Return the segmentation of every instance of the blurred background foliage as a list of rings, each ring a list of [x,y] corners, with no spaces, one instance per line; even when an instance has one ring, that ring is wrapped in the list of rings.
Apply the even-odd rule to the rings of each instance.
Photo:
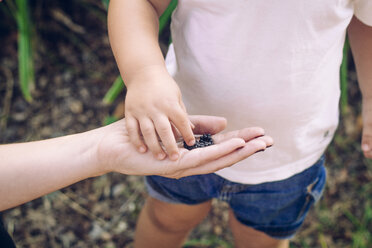
[[[0,38],[2,42],[0,53],[0,141],[4,143],[34,140],[53,137],[83,131],[110,123],[122,117],[124,110],[125,85],[118,72],[109,45],[106,19],[109,0],[73,0],[57,1],[35,0],[5,0],[0,5]],[[134,224],[144,200],[145,192],[141,178],[113,174],[82,182],[4,213],[4,218],[8,229],[20,247],[132,247]],[[312,210],[301,231],[292,242],[291,247],[341,247],[364,248],[372,247],[372,171],[372,161],[363,158],[359,144],[362,125],[360,99],[355,70],[347,41],[344,50],[344,57],[340,72],[341,83],[340,126],[327,152],[328,180],[324,196],[316,207]],[[184,247],[232,247],[232,238],[227,226],[226,204],[214,201],[214,209],[204,222],[192,233]],[[178,2],[174,0],[160,19],[160,32],[159,39],[164,53],[170,41],[169,19]]]

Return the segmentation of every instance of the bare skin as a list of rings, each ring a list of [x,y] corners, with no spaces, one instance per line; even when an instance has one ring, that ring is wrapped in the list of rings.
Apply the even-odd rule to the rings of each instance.
[[[150,247],[149,244],[154,248],[173,248],[182,247],[183,243],[190,231],[206,217],[211,207],[211,202],[209,201],[201,204],[195,205],[173,204],[165,203],[151,197],[148,197],[137,223],[135,239],[135,247]]]
[[[131,142],[137,147],[138,151],[144,153],[149,149],[157,159],[161,160],[168,156],[172,160],[177,160],[180,155],[172,131],[172,127],[176,127],[188,145],[193,145],[195,141],[192,129],[193,127],[189,120],[182,100],[181,93],[178,86],[166,69],[164,59],[158,43],[158,19],[169,4],[170,0],[124,0],[115,0],[110,2],[108,20],[108,27],[111,46],[119,69],[127,87],[126,103],[125,107],[126,123]],[[159,136],[165,148],[163,149],[157,137]]]
[[[171,0],[111,0],[109,12],[109,32],[111,45],[120,71],[128,86],[128,97],[126,107],[128,129],[131,140],[140,152],[145,152],[148,148],[157,159],[161,160],[168,155],[172,160],[177,160],[179,154],[175,147],[175,141],[171,134],[172,125],[178,129],[189,145],[193,143],[191,127],[185,115],[186,111],[182,102],[181,93],[178,87],[166,70],[164,60],[161,54],[158,42],[158,18]],[[357,68],[358,76],[363,96],[363,122],[362,149],[366,158],[372,158],[372,69],[372,28],[365,25],[354,17],[349,27],[349,34],[350,42]],[[184,227],[179,227],[185,232],[176,239],[172,239],[172,229],[167,232],[163,231],[164,236],[157,236],[158,244],[147,235],[153,231],[145,228],[144,223],[151,223],[154,219],[151,215],[162,216],[162,209],[158,209],[160,204],[152,204],[150,200],[146,207],[148,213],[142,213],[138,225],[137,239],[142,239],[141,243],[136,243],[138,247],[164,247],[162,240],[175,240],[169,247],[179,247],[190,226],[200,221],[200,216],[193,219],[191,215]],[[274,241],[267,236],[254,233],[251,229],[240,226],[232,220],[231,223],[237,243],[253,244],[262,241],[263,247],[266,243],[271,245]],[[149,229],[165,225],[170,227],[181,225],[177,218],[181,209],[177,209],[172,214],[174,223],[158,218],[156,222],[149,225]],[[275,247],[288,247],[288,241],[278,241]],[[162,149],[155,135],[160,137],[166,149]],[[142,133],[144,140],[140,139]],[[166,88],[166,91],[159,90]],[[159,99],[164,99],[160,103]]]
[[[162,202],[151,197],[150,196],[147,200],[145,205],[141,212],[139,219],[137,223],[135,241],[135,247],[139,248],[143,247],[163,247],[181,247],[189,232],[206,216],[210,209],[210,201],[200,204],[195,205],[173,204]],[[227,138],[238,137],[242,138],[247,142],[252,139],[264,142],[266,147],[272,146],[272,142],[271,138],[264,136],[257,138],[253,138],[258,134],[254,131],[246,129],[238,132],[233,132],[226,136],[222,136],[222,140],[215,136],[214,141],[219,142]]]
[[[364,153],[365,157],[372,158],[372,69],[372,27],[366,25],[359,20],[354,16],[349,26],[348,31],[348,35],[352,52],[356,67],[358,78],[359,84],[363,98],[362,99],[362,113],[363,121],[362,144],[361,146]]]
[[[47,140],[16,144],[0,145],[0,199],[7,199],[0,202],[0,211],[13,207],[77,182],[88,178],[102,175],[111,172],[133,175],[159,175],[172,178],[178,178],[197,174],[210,173],[231,165],[245,158],[266,147],[273,140],[267,136],[245,141],[247,134],[256,137],[262,135],[264,131],[260,128],[248,128],[222,134],[217,134],[226,127],[226,120],[220,117],[202,116],[191,116],[190,120],[194,122],[196,132],[216,134],[213,138],[216,145],[190,151],[180,147],[180,159],[176,161],[165,159],[161,161],[155,159],[150,152],[143,154],[138,153],[129,139],[124,123],[124,119],[110,125],[83,133],[56,138]]]
[[[181,247],[191,230],[205,218],[210,210],[211,206],[211,200],[201,204],[193,205],[177,204],[165,203],[149,196],[141,213],[136,227],[135,244],[135,248],[140,248],[149,247],[149,243],[154,248],[174,248]],[[239,248],[289,248],[289,240],[277,240],[263,233],[241,224],[234,216],[231,210],[229,212],[229,225],[232,231],[234,237],[235,243],[234,247]]]
[[[158,42],[158,19],[170,2],[170,0],[110,0],[108,23],[110,41],[117,64],[128,88],[126,102],[126,124],[130,140],[140,153],[150,150],[157,160],[161,160],[168,156],[172,160],[176,161],[180,156],[172,131],[172,126],[176,127],[189,146],[195,142],[192,133],[192,126],[189,122],[185,108],[181,97],[181,93],[176,83],[166,70],[165,63]],[[152,216],[160,211],[159,216],[164,216],[158,208],[160,204],[152,204],[150,200],[141,214],[138,224],[136,238],[136,247],[164,247],[164,239],[172,247],[178,247],[187,235],[188,230],[183,234],[177,234],[175,239],[174,233],[163,230],[163,235],[151,235],[157,232],[157,224],[166,225],[160,218],[154,224]],[[190,209],[189,219],[192,223],[188,223],[185,229],[200,221],[199,215],[192,218],[194,212]],[[156,136],[159,136],[166,149],[163,150]],[[180,213],[178,209],[175,213],[174,221]],[[186,215],[189,208],[182,209]],[[160,241],[157,245],[155,240]]]

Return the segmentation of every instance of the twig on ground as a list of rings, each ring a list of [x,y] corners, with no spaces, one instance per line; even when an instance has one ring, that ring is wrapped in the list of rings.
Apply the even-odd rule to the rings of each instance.
[[[111,230],[118,224],[125,214],[130,203],[134,202],[139,196],[140,195],[140,191],[139,189],[135,189],[135,190],[127,200],[123,203],[119,209],[117,214],[114,216],[113,217],[110,222],[106,222],[106,224],[104,228],[105,231]]]
[[[86,33],[85,29],[81,26],[75,23],[64,13],[60,10],[56,9],[53,9],[52,12],[53,17],[59,22],[66,26],[66,27],[70,29],[74,32],[80,34],[84,34]]]
[[[106,225],[106,221],[103,219],[90,212],[72,199],[61,191],[58,191],[58,196],[64,201],[69,204],[67,204],[67,205],[79,213],[91,219],[96,220],[99,224],[103,226]]]

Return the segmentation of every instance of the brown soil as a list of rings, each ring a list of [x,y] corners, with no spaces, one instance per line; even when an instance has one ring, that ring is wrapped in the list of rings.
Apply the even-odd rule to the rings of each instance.
[[[5,18],[0,21],[0,35],[2,47],[0,51],[0,116],[7,115],[0,122],[0,143],[8,143],[44,139],[89,130],[103,125],[104,118],[113,114],[118,103],[124,99],[123,93],[113,105],[105,106],[102,102],[102,98],[118,74],[107,36],[106,13],[99,1],[87,0],[78,1],[32,1],[33,10],[32,14],[37,32],[35,45],[36,89],[33,94],[35,100],[31,105],[25,101],[20,92],[17,72],[16,27],[11,18]],[[109,174],[98,178],[86,180],[23,205],[4,212],[4,223],[19,247],[132,247],[135,223],[146,195],[142,177]],[[293,241],[292,247],[367,247],[372,243],[365,243],[365,246],[352,246],[357,238],[371,242],[371,236],[367,231],[372,229],[371,205],[372,185],[371,162],[363,159],[359,144],[361,128],[360,114],[360,94],[357,87],[355,74],[351,64],[349,91],[350,106],[348,114],[344,115],[334,141],[327,153],[328,181],[324,196],[319,203],[311,212],[299,234]],[[192,232],[187,247],[231,247],[232,238],[227,226],[227,206],[220,202],[215,201],[213,210],[204,222]],[[116,111],[117,116],[122,114],[122,108]]]

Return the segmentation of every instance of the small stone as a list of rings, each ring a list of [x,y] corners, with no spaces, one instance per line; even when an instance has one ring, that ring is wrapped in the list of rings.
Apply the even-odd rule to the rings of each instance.
[[[83,105],[82,102],[81,102],[77,100],[75,100],[71,101],[68,105],[68,106],[72,113],[77,114],[78,114],[82,113],[83,109]]]
[[[47,127],[43,127],[41,130],[41,133],[42,137],[48,138],[49,136],[50,138],[53,132],[52,128],[48,126],[45,126]]]
[[[114,197],[118,197],[119,196],[124,192],[126,188],[124,184],[119,184],[115,185],[112,189],[112,194]]]

